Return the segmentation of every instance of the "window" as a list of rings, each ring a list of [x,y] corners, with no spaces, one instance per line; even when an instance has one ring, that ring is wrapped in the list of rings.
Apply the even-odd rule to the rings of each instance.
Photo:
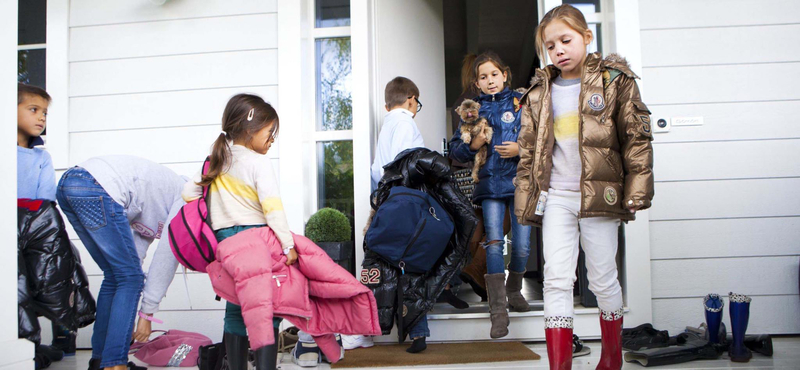
[[[46,72],[45,68],[46,64],[46,0],[20,0],[18,10],[19,10],[18,21],[18,82],[37,86],[46,89]]]
[[[353,148],[352,117],[351,47],[350,38],[350,0],[313,0],[313,27],[314,83],[315,95],[313,125],[313,136],[316,164],[316,193],[317,208],[330,207],[341,211],[351,219],[351,225],[354,217]]]
[[[563,0],[563,4],[569,4],[575,7],[582,12],[588,24],[589,28],[594,34],[594,39],[588,48],[589,53],[598,51],[602,53],[609,52],[612,48],[604,43],[604,39],[608,37],[609,30],[608,23],[605,19],[605,15],[609,13],[610,1],[602,0]]]

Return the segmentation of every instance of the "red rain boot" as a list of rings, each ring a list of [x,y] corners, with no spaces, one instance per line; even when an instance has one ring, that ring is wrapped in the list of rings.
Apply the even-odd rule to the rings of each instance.
[[[555,327],[553,328],[546,328],[545,331],[548,357],[549,359],[550,370],[571,370],[572,362],[572,340],[573,328],[565,328]]]
[[[622,342],[621,338],[623,322],[622,315],[622,309],[612,312],[601,311],[600,319],[602,348],[601,357],[596,370],[620,370],[622,367]]]

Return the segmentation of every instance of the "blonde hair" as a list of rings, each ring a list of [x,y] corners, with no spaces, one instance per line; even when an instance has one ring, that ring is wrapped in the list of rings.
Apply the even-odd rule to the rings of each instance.
[[[589,36],[593,37],[592,31],[589,28],[584,16],[580,10],[569,4],[563,4],[548,11],[542,19],[537,27],[535,37],[537,53],[542,64],[545,64],[547,53],[544,37],[544,29],[555,20],[561,20],[571,28],[585,37]]]

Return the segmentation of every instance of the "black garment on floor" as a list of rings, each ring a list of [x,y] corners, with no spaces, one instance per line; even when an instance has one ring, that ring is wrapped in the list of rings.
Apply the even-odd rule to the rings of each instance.
[[[622,345],[624,349],[634,351],[646,348],[658,348],[668,346],[670,337],[668,331],[663,331],[655,329],[650,323],[646,323],[633,328],[622,330]]]
[[[406,272],[403,276],[399,270],[365,248],[365,255],[362,267],[367,276],[362,276],[362,282],[372,290],[377,302],[380,324],[383,335],[388,335],[395,323],[395,319],[403,324],[398,326],[398,340],[402,342],[410,330],[434,305],[439,296],[453,277],[461,271],[465,264],[469,255],[468,246],[478,220],[471,203],[457,188],[450,176],[451,169],[446,158],[437,152],[422,148],[414,148],[401,152],[395,159],[384,167],[384,173],[372,200],[373,209],[377,209],[387,198],[392,187],[403,186],[428,193],[449,213],[455,223],[455,230],[444,252],[432,269],[426,273],[418,274]],[[402,302],[398,302],[398,284],[402,291]]]
[[[637,351],[632,351],[624,353],[624,360],[627,362],[637,362],[646,367],[676,364],[703,359],[716,359],[720,357],[724,350],[723,346],[713,344],[693,333],[682,333],[675,337],[677,344],[666,347],[645,349]]]
[[[53,201],[20,201],[18,209],[18,267],[19,337],[28,339],[39,345],[40,339],[40,330],[36,316],[43,316],[74,331],[94,323],[96,303],[89,290],[87,276],[80,262],[80,255],[68,238],[64,222]]]

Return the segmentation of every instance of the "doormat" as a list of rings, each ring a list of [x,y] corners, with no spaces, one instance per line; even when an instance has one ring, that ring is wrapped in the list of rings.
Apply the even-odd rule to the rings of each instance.
[[[428,344],[426,350],[417,354],[410,354],[405,351],[411,344],[395,345],[378,345],[368,348],[360,348],[346,351],[345,358],[335,364],[330,365],[332,369],[351,368],[364,368],[406,366],[457,364],[493,362],[524,361],[539,360],[540,356],[520,342],[472,342],[468,343],[454,343]]]

